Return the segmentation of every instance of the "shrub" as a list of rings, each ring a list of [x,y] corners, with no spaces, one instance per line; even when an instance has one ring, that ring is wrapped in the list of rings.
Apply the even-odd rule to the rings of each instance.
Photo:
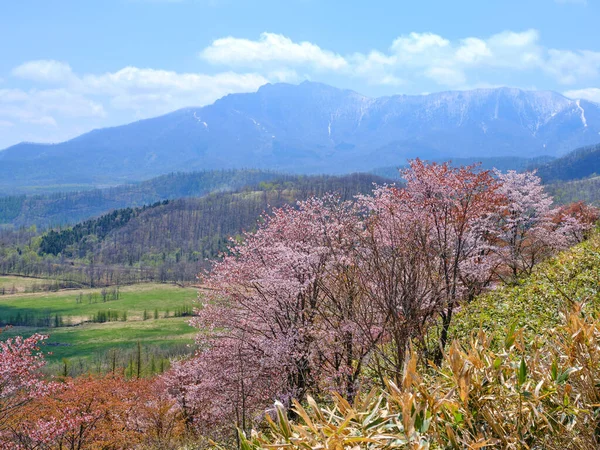
[[[510,328],[500,337],[479,330],[464,347],[455,340],[446,353],[443,365],[432,373],[418,369],[415,355],[406,363],[401,386],[388,381],[387,389],[362,396],[352,405],[338,395],[334,395],[331,406],[319,406],[309,397],[305,407],[294,401],[294,412],[299,419],[297,423],[290,421],[282,405],[276,404],[274,418],[267,417],[271,432],[261,434],[255,433],[248,439],[241,435],[242,447],[248,449],[271,448],[405,448],[416,449],[443,448],[474,448],[585,449],[598,448],[600,426],[598,419],[600,394],[597,389],[600,378],[600,321],[583,314],[576,306],[560,326],[546,331],[555,337],[543,343],[539,341],[530,343],[532,350],[525,353],[522,330]],[[495,350],[493,342],[503,341],[502,347]]]

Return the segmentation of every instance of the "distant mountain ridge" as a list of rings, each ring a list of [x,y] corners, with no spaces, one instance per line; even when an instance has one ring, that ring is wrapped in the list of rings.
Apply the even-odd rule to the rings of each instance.
[[[570,181],[600,175],[600,144],[598,144],[577,149],[557,159],[537,167],[537,173],[545,183],[551,183],[561,181]]]
[[[452,166],[457,167],[475,165],[482,170],[489,170],[496,169],[505,172],[509,170],[523,171],[538,167],[554,160],[556,158],[544,155],[532,158],[527,158],[514,156],[510,157],[488,157],[454,158],[447,160],[434,161],[440,163],[448,161]],[[400,165],[383,167],[374,169],[369,172],[380,176],[395,179],[401,179]],[[407,162],[403,167],[409,166]]]
[[[160,176],[140,183],[123,185],[115,187],[72,192],[54,193],[47,195],[24,195],[0,197],[0,230],[4,227],[19,227],[35,225],[42,228],[72,224],[107,212],[114,209],[141,207],[165,200],[193,197],[202,197],[211,193],[238,190],[246,186],[257,185],[262,182],[276,180],[284,181],[296,177],[272,172],[253,170],[213,171],[174,173]]]
[[[267,84],[254,93],[229,95],[206,107],[182,109],[166,115],[117,127],[95,130],[63,143],[50,145],[22,143],[0,152],[0,192],[16,186],[64,184],[115,184],[144,179],[174,171],[240,168],[253,168],[304,173],[343,173],[401,164],[405,159],[418,156],[429,159],[511,156],[532,157],[543,155],[557,156],[571,149],[600,142],[600,105],[583,100],[571,100],[557,93],[506,88],[454,91],[425,95],[400,95],[370,99],[352,91],[339,89],[319,83],[305,82],[299,85]]]

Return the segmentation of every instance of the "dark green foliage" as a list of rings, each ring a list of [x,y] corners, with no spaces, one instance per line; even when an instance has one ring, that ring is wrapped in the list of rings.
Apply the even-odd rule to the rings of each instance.
[[[156,207],[168,204],[168,200],[161,202],[157,202],[149,206],[145,206],[141,208],[127,208],[113,211],[96,219],[88,220],[73,227],[57,231],[51,230],[42,236],[39,252],[41,254],[50,254],[57,255],[63,253],[69,257],[77,256],[82,257],[86,254],[90,246],[90,241],[101,240],[105,238],[112,230],[122,227],[135,217],[147,209]],[[66,253],[67,248],[74,244],[79,244],[77,254],[67,251]]]
[[[117,321],[123,320],[124,315],[118,311],[110,310],[99,310],[96,314],[92,315],[89,321],[96,323],[101,323]]]
[[[62,327],[66,325],[65,319],[60,313],[53,314],[49,311],[45,311],[41,313],[35,311],[26,310],[22,311],[18,311],[8,316],[0,316],[0,326],[15,326],[38,327],[50,328],[51,327]]]
[[[184,306],[175,309],[174,313],[174,317],[185,317],[192,316],[194,311],[192,305],[182,305]],[[167,313],[168,315],[168,310]]]

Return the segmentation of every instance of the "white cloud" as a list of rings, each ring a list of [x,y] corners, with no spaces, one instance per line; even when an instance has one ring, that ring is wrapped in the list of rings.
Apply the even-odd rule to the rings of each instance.
[[[598,103],[600,103],[600,88],[583,88],[585,89],[570,90],[563,93],[566,97],[574,99],[584,99]]]
[[[80,94],[60,88],[42,90],[32,89],[27,91],[19,89],[0,89],[0,121],[13,124],[30,124],[43,127],[58,127],[58,116],[69,120],[87,118],[101,119],[106,117],[106,112],[101,103],[91,100]]]
[[[543,68],[547,72],[556,78],[562,84],[573,84],[582,80],[587,80],[598,77],[600,73],[600,52],[560,50],[550,49],[548,52],[548,58]]]
[[[124,90],[163,90],[196,91],[200,89],[210,89],[224,92],[242,90],[252,90],[267,82],[266,78],[261,75],[252,73],[248,74],[241,74],[233,72],[226,72],[213,75],[190,73],[179,73],[172,71],[149,69],[142,69],[134,67],[127,67],[116,72],[99,75],[87,75],[81,78],[84,88],[95,91],[99,90],[108,93]]]
[[[80,94],[74,93],[62,88],[60,89],[50,89],[40,90],[34,89],[27,91],[19,89],[0,89],[0,108],[4,111],[10,110],[15,111],[14,115],[19,117],[18,111],[24,112],[21,117],[33,117],[37,115],[42,115],[46,113],[57,113],[69,117],[104,117],[105,113],[104,109],[100,103],[91,100]]]
[[[449,46],[450,42],[438,35],[431,33],[417,33],[413,32],[406,36],[402,36],[395,39],[391,46],[392,52],[399,54],[421,54],[425,52],[429,52],[436,49],[445,48]]]
[[[386,51],[374,49],[366,53],[352,53],[344,56],[309,42],[295,42],[282,34],[262,33],[258,40],[229,37],[218,39],[199,53],[200,57],[210,63],[235,67],[248,67],[273,70],[293,70],[300,67],[317,72],[327,71],[333,74],[365,79],[369,84],[394,85],[410,83],[425,77],[434,81],[441,86],[459,87],[469,85],[473,75],[483,70],[539,71],[541,75],[549,76],[562,84],[570,84],[597,77],[600,71],[600,52],[580,50],[566,50],[547,48],[541,44],[539,32],[535,28],[517,32],[506,30],[488,37],[466,37],[454,41],[433,33],[411,33],[397,37]]]
[[[187,106],[204,106],[229,93],[251,92],[267,82],[297,82],[303,79],[316,79],[336,84],[344,78],[353,82],[386,87],[402,86],[405,92],[431,91],[449,88],[460,89],[509,83],[514,84],[520,73],[529,80],[543,79],[546,86],[549,80],[561,85],[584,86],[597,85],[600,80],[600,53],[590,50],[549,48],[544,46],[538,30],[531,29],[519,31],[506,30],[489,36],[468,36],[453,40],[430,32],[401,34],[387,48],[343,54],[307,41],[297,42],[281,34],[263,33],[256,39],[226,37],[215,40],[199,53],[200,58],[213,65],[226,67],[219,73],[184,73],[166,70],[128,66],[116,71],[103,73],[79,73],[66,62],[51,60],[32,60],[15,67],[0,89],[0,148],[7,140],[2,137],[12,133],[16,136],[22,124],[36,124],[43,129],[54,130],[52,136],[64,137],[66,122],[72,130],[89,129],[90,125],[98,126],[153,116]],[[600,101],[599,88],[567,90],[566,95]],[[11,88],[9,83],[17,78],[19,89]]]
[[[30,61],[12,70],[14,75],[23,78],[60,84],[60,88],[24,91],[19,89],[0,89],[0,115],[9,116],[33,117],[49,112],[68,117],[103,117],[106,113],[102,102],[110,104],[112,108],[136,111],[136,117],[147,117],[187,106],[202,106],[212,102],[229,93],[254,91],[271,79],[256,73],[244,73],[226,72],[210,75],[195,73],[179,73],[172,71],[126,67],[120,70],[103,74],[88,74],[79,76],[72,72],[68,65],[52,61]],[[295,76],[289,71],[279,71],[272,74],[273,80],[278,81]]]
[[[0,88],[0,118],[2,129],[7,130],[10,122],[15,136],[28,124],[49,132],[37,135],[36,140],[51,141],[75,135],[63,132],[66,128],[79,130],[84,122],[99,126],[111,117],[120,116],[124,122],[170,112],[181,107],[206,105],[230,93],[254,91],[270,81],[281,81],[299,78],[293,70],[276,70],[266,76],[258,73],[238,73],[229,71],[210,75],[199,73],[184,73],[146,68],[126,67],[118,71],[101,74],[76,74],[67,64],[50,60],[37,60],[24,63],[12,70],[12,75],[23,80],[30,80],[35,86],[28,89]],[[5,135],[6,140],[0,139],[0,148],[15,142]],[[38,88],[35,84],[53,84],[51,88]]]
[[[223,64],[231,66],[256,67],[262,67],[271,63],[285,63],[292,66],[302,66],[307,65],[317,70],[323,69],[328,70],[340,70],[346,68],[348,63],[342,56],[330,51],[322,50],[319,46],[309,42],[303,42],[295,43],[289,38],[283,35],[265,32],[261,34],[259,40],[253,40],[231,37],[227,37],[215,40],[210,46],[201,51],[200,57],[213,64]]]
[[[185,106],[202,106],[210,103],[230,93],[255,91],[262,85],[268,83],[269,79],[262,75],[254,73],[245,73],[225,72],[211,75],[192,73],[179,73],[171,71],[127,67],[116,72],[99,75],[87,75],[81,78],[81,89],[89,95],[101,93],[109,97],[111,106],[117,109],[136,111],[136,118],[145,117],[168,112]],[[275,77],[286,77],[281,72]]]
[[[528,47],[536,44],[539,39],[539,31],[532,29],[521,32],[505,31],[494,35],[489,38],[490,44],[493,46],[517,49]]]
[[[35,81],[54,83],[62,83],[72,80],[73,74],[70,66],[65,63],[53,60],[32,60],[12,69],[12,75],[24,79]]]
[[[441,85],[454,86],[458,86],[466,84],[466,78],[463,72],[459,70],[448,67],[433,67],[426,69],[425,76],[435,81]]]
[[[486,41],[482,40],[482,39],[470,37],[461,40],[461,45],[456,49],[455,56],[456,61],[462,63],[470,65],[480,63],[488,58],[492,56],[492,52]]]

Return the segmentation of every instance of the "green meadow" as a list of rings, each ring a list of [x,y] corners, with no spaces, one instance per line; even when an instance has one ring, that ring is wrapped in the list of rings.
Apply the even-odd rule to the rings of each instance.
[[[4,329],[0,338],[22,335],[27,336],[37,332],[49,335],[43,350],[50,353],[47,358],[51,367],[57,367],[67,360],[69,364],[78,364],[85,371],[96,364],[108,365],[108,359],[117,355],[121,365],[125,365],[133,352],[143,350],[148,361],[163,359],[182,354],[188,354],[192,351],[196,330],[188,324],[198,289],[162,284],[143,284],[120,287],[117,294],[116,288],[109,288],[103,293],[101,289],[67,290],[55,292],[22,293],[24,289],[39,280],[11,277],[1,277],[0,283],[19,286],[17,294],[0,295],[0,324],[17,323],[26,319],[41,322],[36,325],[24,326],[12,326]],[[98,321],[103,314],[113,320]]]
[[[17,293],[22,293],[27,291],[32,290],[33,286],[48,284],[52,282],[52,280],[32,278],[17,276],[0,276],[0,294],[3,289],[5,293],[8,294],[12,292]]]

